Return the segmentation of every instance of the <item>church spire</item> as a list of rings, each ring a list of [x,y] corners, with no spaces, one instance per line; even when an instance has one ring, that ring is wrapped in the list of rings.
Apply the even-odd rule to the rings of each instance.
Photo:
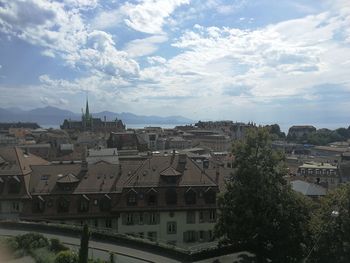
[[[90,115],[89,111],[88,98],[87,96],[86,105],[86,110],[85,114],[88,119]]]

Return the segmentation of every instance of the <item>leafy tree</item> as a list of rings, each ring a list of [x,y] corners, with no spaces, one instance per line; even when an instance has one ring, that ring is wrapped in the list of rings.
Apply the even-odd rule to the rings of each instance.
[[[232,244],[248,250],[255,254],[258,262],[265,262],[269,259],[275,262],[298,262],[304,255],[307,240],[309,215],[308,206],[303,196],[293,192],[287,184],[284,178],[286,171],[284,163],[284,156],[272,149],[268,131],[263,128],[250,130],[244,141],[238,142],[234,147],[235,160],[234,165],[236,171],[227,184],[225,192],[218,198],[219,217],[215,230],[217,236],[221,238],[221,242],[225,244]]]
[[[89,246],[88,248],[90,235],[89,229],[86,223],[83,228],[83,232],[82,233],[80,246],[79,255],[79,263],[87,263],[88,261],[88,252]]]
[[[313,240],[313,245],[309,251],[309,255],[305,262],[320,262],[318,263],[334,262],[341,263],[350,262],[350,184],[346,184],[341,186],[323,198],[321,201],[319,210],[314,215],[311,221],[311,225]]]

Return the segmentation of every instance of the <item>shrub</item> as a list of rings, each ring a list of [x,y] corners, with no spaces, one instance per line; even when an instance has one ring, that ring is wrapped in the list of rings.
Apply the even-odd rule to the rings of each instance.
[[[16,241],[18,242],[20,248],[24,249],[28,251],[29,250],[35,249],[48,246],[49,244],[48,239],[42,235],[37,233],[27,233],[29,234],[20,235],[16,237]]]
[[[8,250],[12,251],[12,252],[17,250],[19,248],[19,244],[16,239],[15,237],[10,237],[8,238],[7,238],[3,241],[2,241],[4,245]]]
[[[54,263],[55,259],[55,254],[47,249],[45,246],[44,248],[42,248],[36,249],[31,251],[31,255],[35,260],[36,263]]]
[[[50,250],[56,253],[63,251],[70,249],[68,248],[61,243],[59,239],[53,238],[51,239],[50,240]]]
[[[78,261],[78,255],[73,252],[69,250],[65,250],[67,251],[62,251],[57,254],[55,259],[54,263],[77,263]]]

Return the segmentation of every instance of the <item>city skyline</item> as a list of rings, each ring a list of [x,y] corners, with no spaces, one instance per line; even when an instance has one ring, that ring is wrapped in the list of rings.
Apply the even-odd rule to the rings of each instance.
[[[226,119],[264,123],[321,123],[326,127],[347,126],[350,89],[348,67],[350,63],[350,3],[344,0],[330,1],[277,1],[226,1],[216,0],[203,2],[198,0],[148,1],[101,1],[67,0],[54,2],[38,0],[0,2],[0,107],[5,108],[17,106],[26,109],[38,108],[48,105],[79,112],[84,103],[87,90],[95,112],[106,110],[117,112],[131,112],[141,115],[180,115],[194,120],[205,119]]]

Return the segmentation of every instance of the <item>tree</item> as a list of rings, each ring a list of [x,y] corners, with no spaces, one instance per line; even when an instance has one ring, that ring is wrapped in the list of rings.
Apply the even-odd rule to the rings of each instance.
[[[88,254],[90,233],[87,224],[85,224],[83,228],[83,232],[82,233],[80,246],[79,253],[79,263],[87,263],[88,261]]]
[[[310,249],[308,258],[304,261],[309,262],[317,262],[321,263],[332,262],[337,262],[341,263],[350,262],[350,183],[341,186],[326,196],[321,200],[319,209],[312,218],[311,225],[313,240],[313,244]]]
[[[307,241],[309,215],[307,202],[304,197],[292,191],[283,176],[287,174],[284,162],[284,155],[272,149],[268,131],[263,128],[249,130],[245,140],[237,143],[234,147],[235,160],[234,165],[236,171],[227,184],[225,192],[219,196],[218,202],[219,216],[215,231],[223,244],[232,244],[248,250],[255,254],[258,262],[266,262],[267,258],[275,262],[298,262],[303,257]]]

